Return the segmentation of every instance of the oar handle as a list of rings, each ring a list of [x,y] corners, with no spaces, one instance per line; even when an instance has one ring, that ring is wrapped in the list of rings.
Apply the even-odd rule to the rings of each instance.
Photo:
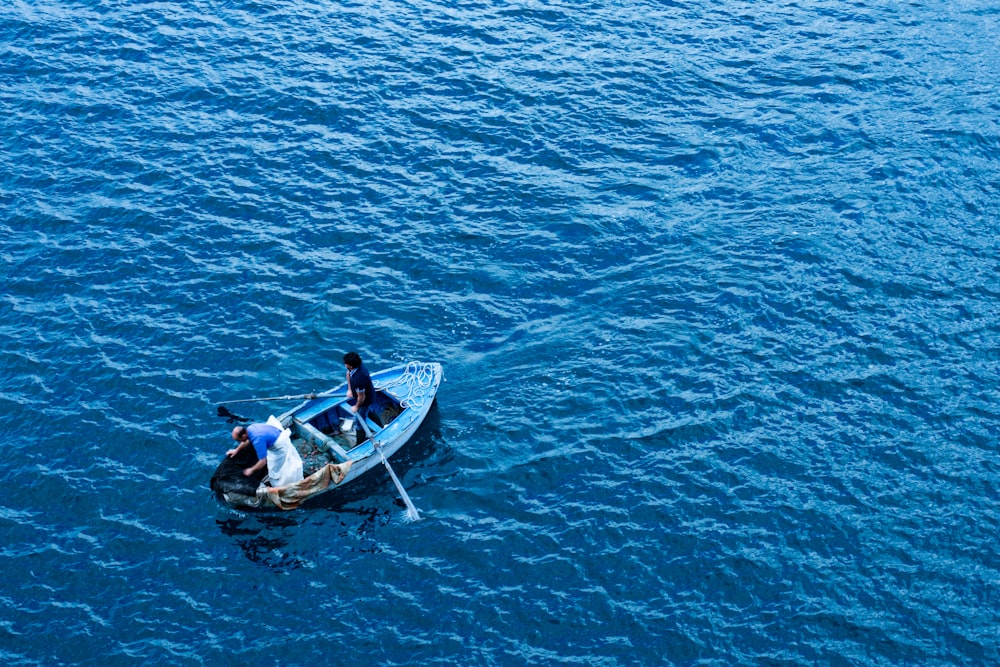
[[[372,441],[374,445],[375,442],[374,435],[371,429],[367,423],[366,418],[362,415],[360,409],[357,413],[353,413],[358,422],[359,422],[367,435]]]

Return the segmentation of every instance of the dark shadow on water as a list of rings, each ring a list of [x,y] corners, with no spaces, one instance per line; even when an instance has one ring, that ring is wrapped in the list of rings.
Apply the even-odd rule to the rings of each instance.
[[[288,529],[297,526],[299,522],[292,517],[260,514],[239,519],[233,518],[216,522],[222,533],[233,538],[244,554],[251,562],[280,571],[297,569],[305,565],[307,561],[295,555],[282,552],[288,543],[282,536]]]
[[[217,416],[226,418],[228,424],[251,422],[250,418],[243,417],[231,412],[229,409],[221,405],[217,409]]]
[[[299,569],[311,563],[316,554],[301,554],[288,550],[289,540],[300,525],[308,523],[302,509],[280,514],[259,512],[238,518],[230,518],[216,522],[222,534],[232,539],[250,562],[281,572]],[[395,512],[385,507],[366,506],[350,508],[341,507],[337,511],[338,530],[334,534],[340,547],[357,553],[376,553],[380,551],[376,538],[376,531],[390,523]],[[322,527],[325,534],[332,538],[328,524]]]

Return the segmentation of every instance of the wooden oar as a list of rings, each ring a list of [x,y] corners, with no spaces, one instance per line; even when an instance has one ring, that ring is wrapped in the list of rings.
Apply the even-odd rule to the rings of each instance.
[[[419,513],[390,465],[381,448],[381,444],[376,441],[374,435],[366,422],[366,418],[361,415],[359,411],[356,415],[369,439],[372,441],[373,446],[380,456],[383,464],[386,468],[390,475],[407,508],[407,514],[411,520],[416,521],[420,519]]]
[[[418,521],[420,517],[418,512],[395,473],[389,464],[384,454],[381,449],[381,446],[372,442],[379,454],[382,462],[389,473],[407,508],[408,517],[413,521]]]
[[[240,399],[218,402],[217,405],[222,405],[226,403],[261,402],[266,401],[291,400],[300,400],[322,398],[327,398],[336,394],[309,393],[309,394],[292,395],[265,397]]]

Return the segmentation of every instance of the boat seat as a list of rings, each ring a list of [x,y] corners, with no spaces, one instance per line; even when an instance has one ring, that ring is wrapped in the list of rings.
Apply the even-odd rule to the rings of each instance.
[[[338,460],[342,463],[347,461],[349,457],[346,451],[332,438],[326,435],[307,422],[302,421],[297,418],[293,421],[300,436],[316,445],[318,448],[327,450],[333,453]]]
[[[319,400],[313,405],[303,409],[295,414],[296,420],[303,422],[308,422],[320,414],[330,409],[334,406],[347,400],[345,396],[332,396],[327,398]]]

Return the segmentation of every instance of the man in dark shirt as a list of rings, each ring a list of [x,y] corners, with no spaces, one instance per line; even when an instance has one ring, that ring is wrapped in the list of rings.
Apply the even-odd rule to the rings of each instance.
[[[347,369],[348,403],[352,412],[365,417],[375,400],[375,392],[371,378],[360,357],[357,353],[352,351],[344,355],[343,360]]]

